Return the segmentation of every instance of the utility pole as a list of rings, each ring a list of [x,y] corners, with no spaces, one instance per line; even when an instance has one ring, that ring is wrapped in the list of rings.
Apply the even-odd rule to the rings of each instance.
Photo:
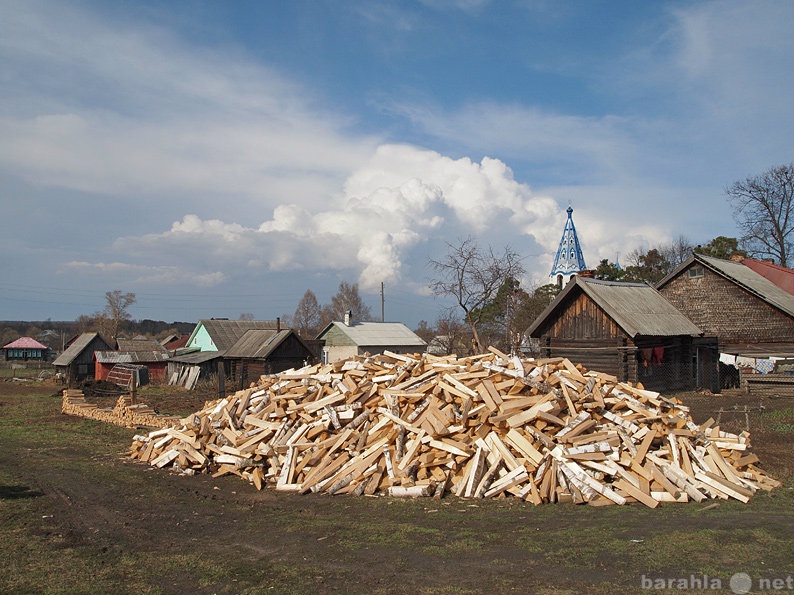
[[[384,286],[384,282],[381,282],[381,300],[382,318],[382,322],[385,322],[385,301]]]

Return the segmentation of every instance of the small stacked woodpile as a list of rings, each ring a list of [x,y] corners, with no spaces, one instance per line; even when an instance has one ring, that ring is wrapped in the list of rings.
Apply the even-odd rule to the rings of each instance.
[[[157,428],[170,427],[179,421],[178,417],[159,414],[145,404],[141,403],[133,404],[129,396],[121,395],[113,408],[101,407],[96,404],[87,402],[84,393],[78,389],[65,389],[62,394],[62,413],[93,419],[129,428],[144,427],[153,427]]]
[[[732,498],[746,502],[757,489],[769,490],[780,485],[756,466],[758,458],[748,452],[748,432],[737,435],[722,431],[711,419],[697,426],[682,403],[598,372],[587,371],[565,359],[522,359],[491,349],[488,353],[471,357],[385,354],[308,367],[261,378],[256,385],[211,403],[174,426],[134,437],[130,456],[158,467],[169,467],[184,473],[236,474],[257,486],[307,493],[410,496],[517,497],[536,503],[569,501],[594,505],[640,502],[654,508],[661,502]]]

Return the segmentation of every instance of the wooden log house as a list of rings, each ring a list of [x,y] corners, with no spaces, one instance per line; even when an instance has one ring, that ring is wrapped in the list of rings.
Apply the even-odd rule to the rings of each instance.
[[[654,288],[646,284],[620,283],[575,276],[557,297],[535,321],[527,333],[540,341],[541,357],[564,357],[581,363],[589,369],[597,369],[617,377],[620,381],[639,382],[653,390],[678,390],[695,388],[703,381],[699,369],[699,356],[711,348],[701,340],[702,331],[675,308]]]

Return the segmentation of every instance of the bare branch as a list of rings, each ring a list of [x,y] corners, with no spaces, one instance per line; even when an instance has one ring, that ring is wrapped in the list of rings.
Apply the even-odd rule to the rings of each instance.
[[[438,276],[431,282],[430,287],[436,296],[449,296],[454,298],[464,313],[464,321],[470,326],[478,350],[483,348],[477,328],[482,319],[484,306],[494,299],[499,289],[509,278],[518,279],[525,273],[519,255],[508,246],[501,255],[497,255],[490,246],[483,251],[473,237],[469,236],[455,244],[447,243],[448,251],[444,259],[428,261]]]
[[[772,258],[782,266],[789,266],[794,248],[794,214],[792,214],[792,199],[794,195],[794,165],[790,164],[774,167],[759,175],[735,182],[725,190],[729,201],[734,209],[734,219],[742,234],[742,244],[749,255],[762,258]]]

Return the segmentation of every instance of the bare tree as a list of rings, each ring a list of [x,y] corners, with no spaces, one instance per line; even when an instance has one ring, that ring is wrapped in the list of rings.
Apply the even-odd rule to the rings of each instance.
[[[695,248],[686,236],[681,234],[668,245],[662,246],[659,251],[663,257],[669,264],[672,270],[690,258]]]
[[[131,317],[127,309],[136,302],[136,297],[135,293],[124,293],[119,290],[105,292],[106,306],[102,313],[109,323],[105,332],[111,337],[116,338],[120,330],[122,330],[124,325]]]
[[[426,320],[420,320],[417,327],[412,331],[429,345],[432,342],[436,335],[436,332],[434,328],[430,327]]]
[[[339,286],[338,291],[331,299],[331,304],[323,308],[326,317],[330,315],[332,320],[343,320],[346,312],[351,310],[353,320],[360,321],[371,321],[372,317],[369,306],[365,304],[360,296],[357,282],[352,284],[342,281]]]
[[[97,325],[96,314],[90,315],[82,314],[77,317],[75,321],[75,331],[80,334],[88,332],[100,332]]]
[[[471,329],[475,346],[480,351],[484,350],[477,326],[487,314],[484,307],[492,302],[500,288],[509,278],[519,278],[525,273],[519,255],[506,246],[502,255],[497,255],[490,246],[486,249],[481,248],[471,236],[455,244],[448,244],[449,251],[443,260],[430,260],[430,264],[437,274],[438,278],[430,283],[430,287],[436,296],[449,296],[454,298],[464,313],[464,320]]]
[[[469,350],[468,347],[471,343],[471,334],[467,326],[450,311],[439,317],[436,322],[436,330],[437,334],[433,341],[443,350],[445,355],[450,355],[454,353],[464,354]]]
[[[734,209],[733,215],[737,225],[742,233],[741,241],[744,248],[751,257],[772,258],[781,266],[788,267],[794,250],[794,214],[792,210],[792,198],[794,194],[794,164],[790,164],[774,167],[755,177],[749,177],[742,181],[737,181],[726,189],[729,201]]]
[[[292,318],[292,325],[301,337],[313,339],[320,332],[321,315],[321,311],[319,303],[315,294],[309,289],[307,289],[297,306]]]
[[[238,320],[241,321],[253,321],[256,319],[254,314],[249,312],[245,312],[240,314]]]

